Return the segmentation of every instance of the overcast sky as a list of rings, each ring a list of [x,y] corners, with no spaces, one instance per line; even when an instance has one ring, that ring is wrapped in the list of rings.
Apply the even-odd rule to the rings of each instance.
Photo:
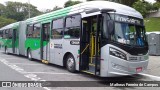
[[[69,0],[0,0],[0,3],[5,4],[5,2],[9,1],[13,1],[25,3],[29,1],[30,1],[30,3],[38,8],[38,10],[42,11],[48,9],[54,9],[52,8],[56,6],[63,7],[64,3]],[[74,1],[81,1],[85,2],[87,0],[71,0]],[[153,0],[147,0],[145,1],[154,2],[154,0]]]

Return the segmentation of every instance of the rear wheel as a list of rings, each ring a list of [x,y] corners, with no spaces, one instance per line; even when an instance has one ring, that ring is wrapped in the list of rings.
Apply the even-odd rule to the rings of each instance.
[[[67,56],[66,63],[66,68],[69,70],[67,71],[74,72],[76,71],[75,66],[75,60],[73,56],[73,54],[72,56],[71,54]]]
[[[5,47],[5,54],[8,54],[8,49],[9,48]]]
[[[32,50],[28,49],[27,54],[28,59],[31,60],[32,60],[32,56],[31,51]]]

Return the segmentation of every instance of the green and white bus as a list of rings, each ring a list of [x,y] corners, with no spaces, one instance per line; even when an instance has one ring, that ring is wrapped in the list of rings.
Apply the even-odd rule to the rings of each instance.
[[[18,50],[19,52],[18,46],[19,48],[19,42],[18,31],[17,33],[19,26],[19,22],[18,22],[11,24],[4,27],[0,29],[0,46],[2,49],[3,47],[7,54],[8,53],[13,53],[18,54],[19,53]]]
[[[10,53],[14,54],[27,56],[29,60],[35,59],[40,60],[45,63],[50,63],[62,66],[64,66],[71,72],[79,71],[84,72],[102,77],[112,77],[124,75],[130,75],[140,73],[147,69],[148,63],[148,45],[146,39],[145,33],[145,29],[142,15],[134,9],[130,7],[123,5],[111,2],[105,1],[92,1],[90,2],[86,2],[62,9],[45,14],[38,16],[6,26],[0,29],[1,35],[1,40],[2,48],[6,53]],[[11,32],[12,37],[8,37]],[[7,44],[7,42],[13,44]]]

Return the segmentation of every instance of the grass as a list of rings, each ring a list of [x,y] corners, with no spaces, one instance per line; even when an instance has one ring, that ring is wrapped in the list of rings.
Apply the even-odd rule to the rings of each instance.
[[[146,18],[144,19],[145,27],[147,32],[158,31],[160,31],[160,17],[156,18]]]

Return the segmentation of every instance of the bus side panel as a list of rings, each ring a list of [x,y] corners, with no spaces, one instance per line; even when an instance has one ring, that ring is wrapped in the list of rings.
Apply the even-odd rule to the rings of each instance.
[[[79,70],[79,59],[80,61],[79,56],[80,45],[76,44],[71,44],[71,42],[79,42],[79,39],[64,39],[63,44],[63,51],[64,55],[63,55],[64,57],[65,53],[70,52],[74,57],[75,61],[76,65],[75,63],[76,67],[76,70],[80,71]]]
[[[40,60],[40,39],[38,38],[27,38],[25,42],[25,46],[26,52],[27,55],[27,50],[30,49],[31,50],[32,58]]]
[[[22,55],[26,56],[27,55],[25,51],[25,45],[26,35],[25,31],[26,33],[26,22],[20,22],[19,33],[19,54]]]
[[[12,39],[7,39],[9,38],[5,39],[4,46],[7,47],[8,52],[11,53],[12,53]],[[5,49],[4,48],[4,50],[5,50]]]
[[[1,50],[4,51],[5,51],[5,46],[4,42],[5,44],[5,39],[4,38],[0,39],[2,40],[1,43]]]
[[[51,47],[50,52],[50,63],[52,63],[58,65],[63,66],[63,49],[64,49],[63,45],[64,47],[63,43],[63,39],[52,39],[54,40],[51,39],[50,41],[52,45],[49,47]]]
[[[3,41],[1,36],[0,38],[0,49],[1,51]]]
[[[36,50],[31,50],[32,58],[39,60],[41,60],[40,57],[40,48]]]
[[[108,69],[109,65],[108,67],[109,63],[108,65],[109,61],[109,50],[107,46],[108,45],[106,45],[102,47],[101,50],[101,59],[102,59],[104,60],[101,60],[100,65],[100,75],[101,77],[105,77],[108,76]]]
[[[61,38],[62,43],[61,41],[62,45],[61,49],[60,46],[58,49],[56,45],[58,45],[61,43],[56,40],[50,40],[50,63],[56,64],[62,66],[63,66],[63,59],[66,53],[70,53],[74,56],[76,65],[76,70],[79,70],[79,50],[80,48],[79,47],[81,46],[77,45],[72,45],[71,46],[70,41],[72,41],[71,39],[64,39],[62,40]],[[77,41],[79,41],[79,40],[75,40]],[[73,42],[74,41],[75,41],[74,39]]]

